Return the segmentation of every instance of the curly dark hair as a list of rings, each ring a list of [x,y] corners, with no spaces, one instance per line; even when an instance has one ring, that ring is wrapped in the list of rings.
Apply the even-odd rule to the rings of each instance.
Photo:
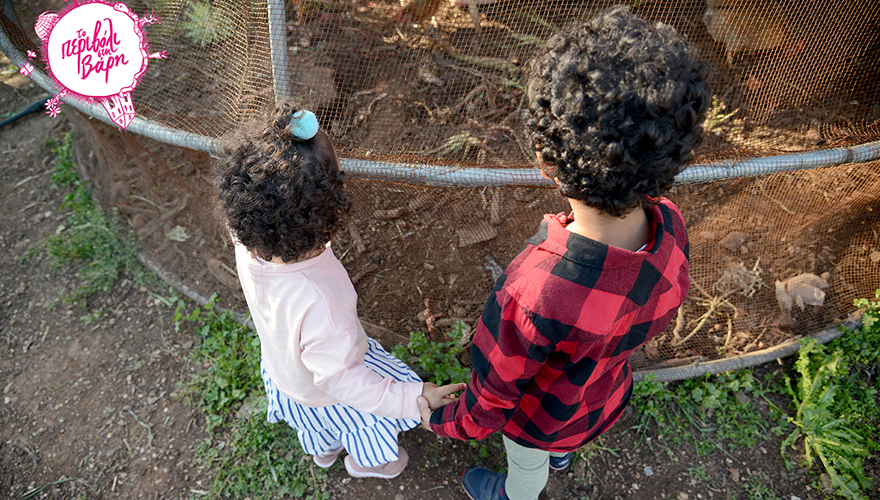
[[[290,134],[290,118],[298,109],[293,103],[285,102],[277,105],[268,118],[249,124],[225,141],[224,152],[215,169],[219,215],[227,224],[234,238],[267,261],[277,256],[286,262],[294,262],[328,242],[336,231],[342,228],[350,207],[350,201],[344,190],[345,173],[341,171],[333,145],[322,129],[310,140],[299,140]]]
[[[536,151],[541,153],[546,172],[559,180],[561,193],[613,216],[620,216],[637,207],[652,205],[672,184],[702,139],[701,123],[711,98],[707,82],[708,66],[697,58],[695,50],[670,26],[660,23],[650,25],[633,14],[625,7],[617,6],[602,12],[589,22],[578,23],[551,37],[545,47],[531,60],[528,86],[531,138]]]

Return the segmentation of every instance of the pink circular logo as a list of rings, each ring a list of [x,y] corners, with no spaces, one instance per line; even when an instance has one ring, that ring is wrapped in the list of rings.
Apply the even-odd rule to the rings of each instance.
[[[165,57],[164,53],[147,54],[147,45],[143,31],[143,25],[158,22],[155,16],[140,18],[121,3],[109,4],[99,0],[77,1],[61,15],[51,12],[41,13],[35,24],[35,30],[43,42],[43,51],[52,77],[63,89],[55,99],[46,104],[52,114],[57,113],[57,98],[65,94],[89,102],[97,100],[102,103],[113,121],[125,129],[135,115],[130,95],[147,69],[148,59]]]
[[[143,41],[135,28],[137,23],[127,13],[102,3],[91,3],[76,7],[59,20],[50,32],[46,46],[49,64],[54,78],[72,93],[92,98],[108,97],[135,87],[147,64],[146,51],[142,49]]]

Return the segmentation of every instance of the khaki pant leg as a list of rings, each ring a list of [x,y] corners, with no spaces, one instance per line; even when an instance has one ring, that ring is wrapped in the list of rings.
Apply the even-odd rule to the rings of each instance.
[[[522,446],[502,435],[507,456],[508,466],[508,472],[505,487],[505,493],[510,500],[537,500],[540,493],[546,485],[549,474],[549,462],[550,452]]]

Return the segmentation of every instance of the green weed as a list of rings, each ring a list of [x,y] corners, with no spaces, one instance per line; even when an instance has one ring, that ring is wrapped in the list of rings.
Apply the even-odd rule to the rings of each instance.
[[[581,460],[589,462],[597,451],[608,453],[615,457],[619,456],[619,449],[612,448],[605,446],[605,435],[600,435],[595,439],[575,451],[575,455],[576,461]]]
[[[72,132],[68,132],[63,138],[60,144],[52,140],[47,144],[56,158],[56,163],[54,171],[51,177],[54,189],[58,189],[64,187],[77,186],[80,182],[74,166],[71,153],[73,139]]]
[[[753,476],[739,484],[745,496],[745,500],[781,500],[763,481],[760,477]]]
[[[153,295],[167,306],[175,307],[174,326],[176,331],[187,325],[194,327],[201,342],[189,355],[190,359],[205,369],[193,376],[187,386],[187,394],[199,407],[205,415],[207,431],[213,435],[201,443],[196,452],[197,460],[216,475],[209,494],[212,498],[247,498],[258,500],[282,497],[321,499],[327,498],[325,491],[326,473],[303,454],[293,429],[283,424],[269,424],[265,418],[267,401],[264,395],[260,371],[260,343],[257,334],[236,321],[233,312],[215,310],[216,294],[211,296],[207,304],[186,313],[186,302],[172,294],[169,298]]]
[[[35,248],[30,248],[22,254],[15,257],[16,262],[20,265],[25,265],[30,262],[39,260],[40,252]]]
[[[470,369],[462,366],[458,358],[462,349],[461,340],[469,332],[469,327],[463,321],[457,321],[446,335],[452,340],[441,342],[429,341],[422,332],[410,332],[410,340],[406,346],[399,344],[392,348],[392,355],[408,364],[415,364],[431,375],[430,381],[438,385],[443,385],[451,383],[465,382],[470,379]]]
[[[595,474],[590,465],[594,457],[598,452],[607,453],[615,457],[619,457],[619,449],[611,448],[605,445],[606,435],[600,435],[597,438],[576,450],[573,455],[572,465],[583,461],[585,470],[589,470],[591,474]],[[576,476],[575,481],[580,483],[586,476],[582,477]]]
[[[261,413],[253,418],[240,418],[235,421],[230,432],[228,443],[211,439],[204,440],[197,449],[197,455],[202,464],[217,472],[209,494],[210,498],[249,498],[253,500],[265,500],[277,498],[299,498],[321,500],[330,497],[324,488],[327,482],[327,472],[301,453],[295,430],[284,424],[269,424],[265,418],[265,397]]]
[[[479,459],[483,460],[496,455],[502,461],[506,458],[506,454],[502,438],[500,433],[496,432],[481,440],[471,440],[467,441],[468,445],[474,450],[475,450]]]
[[[692,466],[687,468],[687,472],[691,479],[691,484],[694,485],[709,482],[709,475],[704,466]]]
[[[656,381],[654,374],[650,374],[642,380],[635,383],[632,401],[639,414],[639,422],[637,429],[642,433],[646,432],[649,425],[653,422],[660,428],[666,427],[667,422],[668,406],[676,397],[674,393],[667,388],[666,384]]]
[[[803,340],[795,366],[800,378],[793,385],[788,380],[786,386],[795,406],[795,415],[788,420],[796,427],[782,443],[782,454],[788,468],[792,467],[785,451],[802,439],[804,452],[803,462],[809,469],[818,458],[829,478],[835,494],[848,499],[865,499],[863,492],[872,487],[872,480],[864,475],[864,460],[871,452],[880,449],[877,440],[877,425],[880,420],[880,411],[876,404],[877,392],[875,375],[880,364],[880,300],[859,299],[854,304],[864,310],[862,327],[824,346],[811,339]],[[880,299],[880,290],[875,297]]]
[[[20,68],[13,64],[9,64],[6,68],[0,71],[0,78],[6,78],[15,74],[19,72]]]
[[[876,290],[874,300],[863,298],[854,301],[855,307],[863,311],[861,327],[849,333],[842,327],[846,334],[829,343],[829,347],[840,350],[846,353],[852,365],[870,371],[877,368],[880,363],[880,290]]]
[[[718,439],[728,442],[730,450],[738,446],[754,447],[759,439],[769,439],[769,434],[763,424],[765,420],[755,407],[754,401],[764,397],[764,392],[752,375],[751,370],[741,370],[736,372],[724,373],[713,377],[705,376],[701,379],[690,379],[682,382],[678,389],[689,395],[697,407],[696,415],[703,429],[710,429]],[[686,411],[693,407],[681,407]]]
[[[406,346],[399,344],[392,348],[392,354],[408,364],[415,364],[428,373],[430,382],[440,385],[469,381],[471,369],[461,365],[459,358],[462,348],[462,339],[470,337],[470,327],[462,321],[457,321],[446,335],[451,339],[443,342],[435,342],[427,339],[423,332],[411,332],[409,342]],[[483,459],[499,454],[504,455],[504,450],[500,435],[496,433],[480,441],[468,441],[469,446],[476,451],[478,458]]]
[[[131,274],[138,283],[146,282],[148,275],[137,259],[134,250],[135,245],[131,237],[120,232],[116,211],[106,216],[100,206],[94,202],[86,184],[80,181],[73,167],[71,156],[72,135],[68,133],[60,144],[49,143],[56,158],[55,170],[52,176],[53,185],[56,189],[73,188],[64,198],[61,208],[69,213],[66,225],[60,225],[54,234],[48,237],[45,242],[50,258],[50,266],[58,269],[70,265],[79,265],[77,276],[83,281],[73,292],[61,295],[65,302],[72,303],[83,301],[98,291],[106,291],[114,284],[122,273]]]
[[[228,422],[229,418],[251,394],[262,394],[262,384],[260,372],[260,346],[259,337],[247,327],[237,322],[231,311],[216,312],[214,306],[216,298],[215,293],[203,308],[196,308],[184,315],[185,302],[178,298],[174,319],[175,331],[188,322],[195,323],[196,332],[202,342],[188,356],[205,367],[204,371],[194,376],[190,382],[190,394],[194,396],[198,405],[206,415],[208,432],[213,432],[216,427]]]
[[[706,129],[713,132],[730,119],[737,113],[738,109],[736,109],[730,113],[725,113],[726,109],[726,105],[713,96],[712,105],[708,112],[706,120]]]
[[[678,445],[692,442],[698,455],[706,455],[716,449],[733,449],[739,446],[753,447],[760,439],[769,439],[769,432],[764,423],[766,419],[755,405],[755,401],[764,398],[765,392],[754,378],[750,369],[740,371],[691,379],[668,385],[657,382],[651,375],[634,385],[633,404],[639,413],[639,422],[635,429],[644,436],[652,424],[663,430],[664,441]]]

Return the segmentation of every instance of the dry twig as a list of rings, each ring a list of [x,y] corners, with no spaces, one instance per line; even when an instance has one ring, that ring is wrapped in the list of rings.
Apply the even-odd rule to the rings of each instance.
[[[698,283],[694,282],[694,286],[703,294],[706,300],[698,302],[707,308],[706,312],[698,318],[696,327],[687,335],[680,339],[673,340],[670,345],[679,346],[683,344],[701,330],[710,317],[716,314],[720,308],[725,306],[733,310],[735,316],[739,311],[726,299],[735,292],[732,289],[719,296],[713,296],[707,293]],[[728,322],[728,338],[732,329],[732,322]]]

